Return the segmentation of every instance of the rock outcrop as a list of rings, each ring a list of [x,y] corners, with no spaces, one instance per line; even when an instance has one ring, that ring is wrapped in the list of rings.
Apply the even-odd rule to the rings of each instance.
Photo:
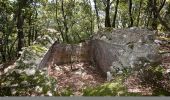
[[[125,68],[130,68],[136,70],[138,70],[147,65],[150,64],[152,65],[157,63],[160,62],[161,58],[161,55],[159,55],[158,46],[155,42],[154,44],[155,36],[155,32],[144,29],[141,29],[135,28],[133,29],[113,29],[108,31],[102,32],[93,36],[91,42],[92,54],[91,52],[92,58],[92,59],[98,67],[100,67],[104,73],[107,73],[109,71],[113,71],[120,70],[120,71]]]
[[[90,62],[96,65],[105,75],[109,72],[119,70],[126,68],[136,69],[137,70],[149,64],[154,64],[160,62],[161,58],[161,57],[158,52],[158,47],[155,42],[154,44],[155,36],[155,32],[144,29],[135,28],[131,29],[106,29],[95,34],[90,39],[85,42],[78,44],[70,45],[72,44],[63,44],[55,42],[51,47],[44,57],[39,66],[40,68],[45,67],[52,66],[55,64],[59,65],[60,64],[68,63],[76,61],[85,62]]]
[[[39,63],[39,68],[41,68],[53,66],[56,64],[56,65],[60,65],[69,63],[78,62],[90,62],[90,56],[89,51],[90,53],[90,49],[89,45],[90,46],[88,42],[86,42],[78,44],[63,44],[56,41],[49,49],[45,55],[44,56],[40,64]]]

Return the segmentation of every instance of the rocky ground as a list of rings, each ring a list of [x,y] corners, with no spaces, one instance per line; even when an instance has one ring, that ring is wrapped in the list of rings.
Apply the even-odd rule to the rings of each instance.
[[[53,76],[54,76],[54,79],[55,77],[58,83],[57,86],[57,90],[60,92],[64,91],[63,90],[68,88],[71,87],[72,92],[73,90],[74,95],[82,95],[82,89],[86,88],[87,87],[94,87],[103,83],[106,82],[106,79],[102,77],[99,71],[90,65],[86,63],[73,63],[72,66],[72,68],[70,64],[66,64],[61,66],[55,66],[55,68],[51,70],[49,74]]]
[[[50,70],[49,69],[49,74],[53,76],[57,79],[58,83],[57,85],[58,87],[58,91],[63,92],[61,91],[65,89],[71,87],[72,91],[73,91],[74,95],[82,95],[82,89],[86,88],[87,87],[94,87],[101,84],[106,82],[106,78],[102,77],[100,71],[94,67],[88,64],[84,63],[74,63],[71,65],[72,64],[67,64],[60,66],[55,66],[55,68]],[[146,71],[145,69],[145,74],[142,79],[140,74],[137,72],[131,75],[125,80],[124,84],[127,88],[129,92],[140,93],[145,96],[154,95],[153,92],[158,88],[165,88],[170,90],[170,85],[169,76],[167,73],[170,69],[170,56],[169,54],[164,56],[162,62],[161,66],[163,67],[164,71],[164,78],[160,80],[152,73],[150,71]],[[170,51],[170,47],[168,43],[166,46],[164,45],[159,48],[163,51]],[[155,80],[154,82],[154,78],[155,76]],[[156,81],[157,79],[157,83]]]
[[[61,66],[56,66],[55,69],[52,69],[49,74],[56,78],[57,82],[58,82],[57,87],[58,91],[62,92],[63,90],[68,88],[71,87],[72,92],[73,90],[74,95],[82,95],[82,89],[86,88],[87,87],[94,87],[103,83],[107,82],[105,78],[101,76],[100,72],[96,69],[88,64],[82,63],[73,63],[72,65],[72,69],[71,71],[71,66],[70,64],[66,64]],[[154,81],[149,79],[155,77],[154,76],[153,74],[151,78],[151,75],[152,73],[146,72],[145,71],[145,75],[146,75],[144,80],[142,80],[140,75],[137,72],[132,75],[131,75],[125,80],[124,84],[127,88],[129,92],[140,93],[143,95],[152,95],[155,88],[157,88],[156,84],[157,85],[161,85],[161,86],[166,88],[170,87],[170,83],[169,78],[168,79],[165,75],[165,78],[161,80],[159,80],[157,84],[153,83],[152,82]],[[166,64],[170,64],[170,60],[166,60]],[[169,57],[164,58],[166,59],[170,59],[170,55]],[[169,67],[170,67],[170,66],[166,66],[166,68]],[[165,64],[164,62],[163,64]],[[150,80],[151,82],[149,82]]]
[[[57,89],[60,93],[61,92],[65,89],[67,89],[71,87],[71,89],[75,95],[81,96],[82,94],[82,90],[87,87],[95,87],[102,84],[106,82],[106,78],[102,77],[100,71],[94,67],[86,63],[74,63],[72,64],[67,64],[60,66],[56,66],[52,69],[50,69],[49,68],[48,73],[56,79],[58,84],[57,85]],[[129,92],[141,93],[143,95],[153,95],[153,92],[158,88],[163,88],[166,90],[170,90],[170,79],[168,74],[167,74],[170,70],[170,54],[168,54],[163,57],[162,63],[161,65],[164,70],[164,78],[155,81],[157,77],[152,73],[148,71],[145,72],[145,76],[143,80],[141,77],[142,76],[138,74],[140,73],[135,73],[131,75],[125,80],[124,84],[127,88]],[[162,45],[160,49],[162,51],[170,52],[170,44],[167,43],[166,45]],[[0,65],[0,72],[3,72],[3,68],[13,64],[14,62],[13,60],[12,62]],[[153,78],[156,77],[155,79]]]

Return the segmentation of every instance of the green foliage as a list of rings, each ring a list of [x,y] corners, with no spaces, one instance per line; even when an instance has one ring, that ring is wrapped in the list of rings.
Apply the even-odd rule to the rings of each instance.
[[[0,95],[4,96],[9,95],[17,96],[22,95],[39,95],[43,94],[45,95],[50,94],[50,92],[54,95],[65,95],[67,96],[72,95],[72,91],[70,89],[66,89],[63,93],[59,94],[55,94],[54,90],[55,80],[50,77],[43,71],[37,70],[37,66],[43,56],[48,49],[54,41],[64,42],[65,39],[68,35],[68,43],[77,43],[83,40],[88,39],[91,34],[95,31],[101,30],[104,28],[105,18],[105,5],[102,0],[96,0],[97,4],[97,9],[99,13],[99,23],[101,26],[98,30],[97,25],[96,9],[93,6],[92,0],[63,0],[63,12],[62,9],[61,0],[52,0],[49,3],[48,0],[27,0],[27,2],[22,9],[21,14],[24,18],[23,28],[24,42],[24,46],[19,59],[14,63],[15,68],[11,69],[0,77],[1,89]],[[16,59],[17,50],[18,46],[18,36],[17,21],[19,20],[16,12],[17,12],[20,7],[18,7],[19,2],[24,2],[25,0],[0,0],[0,38],[4,43],[0,48],[0,63],[11,60]],[[151,7],[148,0],[142,0],[142,5],[140,10],[140,0],[133,0],[132,12],[132,16],[134,21],[134,26],[138,24],[138,27],[144,27],[148,28],[152,27],[152,23],[153,21]],[[95,88],[89,88],[84,91],[84,95],[93,96],[101,96],[108,95],[112,96],[123,95],[134,95],[127,92],[121,81],[117,80],[116,81],[99,86]],[[129,19],[128,0],[119,0],[118,13],[116,19],[116,28],[124,28],[128,27],[129,22],[130,18]],[[152,77],[152,82],[159,81],[163,79],[163,71],[162,67],[158,67],[154,68],[147,69],[147,70],[153,78]],[[170,14],[170,1],[167,0],[163,8],[159,13],[162,18],[162,20],[169,24]],[[116,0],[111,0],[110,14],[111,22],[112,22],[115,10]],[[166,91],[163,89],[155,89],[154,95],[166,95]],[[159,31],[167,31],[166,27],[159,22],[161,21],[157,21]],[[156,8],[161,5],[163,0],[157,0]],[[112,28],[106,28],[105,32],[111,31]],[[123,73],[125,78],[128,75],[128,71]],[[53,32],[48,31],[53,29]],[[138,22],[139,17],[139,24]]]
[[[127,90],[123,84],[122,78],[124,77],[120,76],[118,77],[116,77],[116,79],[114,81],[106,83],[102,85],[98,86],[94,88],[90,88],[90,87],[85,89],[84,91],[83,89],[83,96],[140,96],[140,94],[136,93],[128,93]]]
[[[36,68],[40,61],[40,59],[44,54],[46,52],[47,48],[42,46],[41,44],[36,44],[25,48],[24,47],[20,57],[15,63],[15,64],[11,66],[16,66],[12,69],[8,69],[10,70],[5,74],[1,76],[1,91],[0,95],[3,96],[17,96],[36,95],[57,95],[56,92],[56,80],[53,78],[49,76],[48,76],[46,72],[42,70],[37,70],[37,68]]]
[[[71,87],[69,88],[64,89],[61,93],[58,93],[59,96],[72,96],[73,94],[73,90],[72,92]]]
[[[169,87],[167,83],[169,83],[170,82],[169,79],[168,80],[166,76],[169,74],[166,75],[164,74],[165,70],[162,66],[157,66],[153,67],[151,66],[148,68],[144,69],[142,74],[139,76],[141,76],[140,78],[142,81],[142,85],[143,85],[147,84],[151,86],[153,91],[152,94],[153,92],[152,96],[169,96],[170,94]]]
[[[19,74],[16,70],[11,72],[8,75],[4,76],[6,78],[2,78],[1,81],[1,91],[0,95],[3,96],[16,96],[37,95],[56,95],[55,86],[56,83],[54,79],[46,75],[47,74],[41,71],[36,71],[34,75],[27,75],[24,71],[20,73]]]
[[[164,89],[160,88],[155,88],[157,89],[154,89],[152,96],[170,96],[170,92]]]
[[[163,79],[163,77],[164,79],[163,74],[165,70],[162,66],[158,66],[154,67],[150,66],[149,68],[145,69],[144,69],[143,73],[150,74],[150,76],[153,78],[151,80],[159,81]],[[146,76],[147,76],[147,75],[146,74]]]

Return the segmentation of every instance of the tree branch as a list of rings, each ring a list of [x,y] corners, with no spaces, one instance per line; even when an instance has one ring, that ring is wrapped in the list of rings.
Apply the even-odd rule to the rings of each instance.
[[[166,0],[163,0],[161,3],[160,7],[159,7],[158,11],[159,13],[165,4]]]

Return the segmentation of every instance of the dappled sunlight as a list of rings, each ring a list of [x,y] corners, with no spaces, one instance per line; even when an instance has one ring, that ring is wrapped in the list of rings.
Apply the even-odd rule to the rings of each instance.
[[[105,82],[105,79],[100,75],[98,70],[88,64],[84,63],[75,63],[71,64],[66,64],[59,66],[55,66],[53,71],[52,69],[51,72],[52,73],[54,74],[50,74],[57,80],[57,92],[62,92],[62,90],[69,88],[72,90],[74,95],[82,95],[82,90],[86,88],[87,87],[94,87],[101,84]],[[72,70],[71,68],[72,65]]]
[[[0,96],[170,96],[170,0],[0,0]]]

